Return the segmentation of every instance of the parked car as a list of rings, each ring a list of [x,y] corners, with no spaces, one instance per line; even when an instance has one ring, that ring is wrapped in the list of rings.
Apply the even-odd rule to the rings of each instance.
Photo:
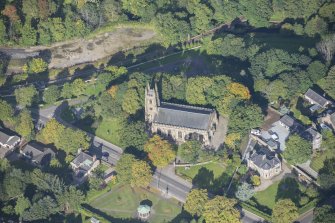
[[[251,129],[251,134],[259,136],[261,135],[261,133],[260,129]]]

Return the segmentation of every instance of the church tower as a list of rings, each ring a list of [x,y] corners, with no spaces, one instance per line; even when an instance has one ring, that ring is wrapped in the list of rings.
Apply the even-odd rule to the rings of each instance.
[[[145,119],[148,124],[150,124],[153,122],[154,118],[158,111],[158,108],[160,105],[159,97],[157,89],[157,85],[155,82],[155,86],[154,89],[150,88],[150,87],[149,83],[148,83],[145,90]]]

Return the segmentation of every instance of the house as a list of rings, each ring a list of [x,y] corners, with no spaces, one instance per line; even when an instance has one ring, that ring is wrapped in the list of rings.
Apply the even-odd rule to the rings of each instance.
[[[145,90],[145,119],[150,129],[151,133],[156,133],[174,141],[177,143],[182,143],[188,140],[196,140],[200,142],[204,145],[211,145],[218,125],[218,117],[216,111],[212,109],[205,108],[186,105],[162,102],[160,101],[158,92],[157,85],[152,89],[148,84]]]
[[[249,139],[255,142],[251,143],[248,144],[253,145],[253,148],[248,148],[250,149],[249,154],[247,160],[247,164],[249,168],[257,171],[263,179],[270,179],[277,175],[281,172],[282,168],[281,161],[278,157],[277,153],[261,143],[257,140],[251,139]]]
[[[316,106],[312,106],[310,109],[312,112],[322,108],[327,108],[331,103],[332,102],[311,89],[308,89],[306,93],[304,94],[304,98],[311,104]],[[319,107],[316,107],[317,105]]]
[[[22,150],[19,152],[23,155],[22,156],[26,158],[33,164],[40,167],[44,166],[48,166],[50,163],[51,159],[55,157],[55,152],[51,149],[36,143],[28,143],[28,144],[24,146]]]
[[[3,130],[0,130],[0,158],[4,158],[7,156],[12,152],[13,152],[16,147],[17,146],[18,146],[21,140],[19,136],[5,133]]]
[[[317,130],[312,127],[308,128],[300,135],[303,137],[303,138],[311,142],[312,142],[313,150],[318,149],[321,147],[322,140],[322,136]]]
[[[327,126],[332,128],[333,131],[335,131],[335,111],[333,110],[328,110],[330,111],[326,111],[324,115],[318,119],[318,121],[319,123]]]
[[[85,181],[96,167],[100,164],[99,160],[96,159],[96,155],[93,155],[93,156],[85,152],[79,151],[77,155],[73,161],[71,162],[71,166],[74,172],[74,177],[75,181],[79,184]]]
[[[295,125],[295,119],[288,115],[284,115],[279,121],[280,125],[284,127],[288,130],[292,129]]]

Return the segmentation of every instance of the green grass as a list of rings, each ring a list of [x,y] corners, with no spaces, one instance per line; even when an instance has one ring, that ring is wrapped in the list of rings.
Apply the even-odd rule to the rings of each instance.
[[[176,170],[178,174],[185,176],[190,179],[193,179],[198,173],[200,169],[204,167],[205,168],[208,170],[213,172],[214,176],[214,178],[219,178],[217,177],[221,176],[225,169],[223,166],[216,162],[212,162],[204,165],[200,165],[191,167],[189,169],[185,169],[185,167],[177,167]]]
[[[335,157],[335,153],[331,150],[327,150],[321,153],[319,153],[314,157],[312,158],[310,167],[314,170],[318,172],[319,172],[320,169],[323,168],[324,164],[324,161],[327,159]]]
[[[257,192],[254,196],[258,203],[265,206],[269,207],[271,209],[274,207],[279,184],[280,181],[277,181],[265,190],[260,192]]]
[[[98,137],[103,138],[103,139],[116,145],[120,145],[120,137],[118,132],[122,129],[121,120],[117,118],[112,118],[110,119],[106,119],[102,120],[95,133]]]
[[[181,208],[175,200],[170,200],[162,198],[158,195],[146,190],[138,188],[132,188],[128,185],[118,185],[111,190],[113,191],[102,194],[94,199],[90,204],[91,206],[100,210],[104,212],[108,215],[118,218],[132,218],[136,213],[137,208],[142,200],[150,200],[152,203],[153,214],[150,219],[150,222],[162,222],[171,220],[181,212]]]

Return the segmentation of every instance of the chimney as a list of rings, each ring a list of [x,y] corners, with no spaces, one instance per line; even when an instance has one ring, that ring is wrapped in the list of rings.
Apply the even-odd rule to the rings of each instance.
[[[78,147],[77,154],[79,154],[83,151],[81,150],[83,149],[79,148]]]
[[[97,161],[96,160],[96,155],[93,155],[93,162]]]
[[[265,160],[266,156],[265,153],[262,157],[262,160]]]

